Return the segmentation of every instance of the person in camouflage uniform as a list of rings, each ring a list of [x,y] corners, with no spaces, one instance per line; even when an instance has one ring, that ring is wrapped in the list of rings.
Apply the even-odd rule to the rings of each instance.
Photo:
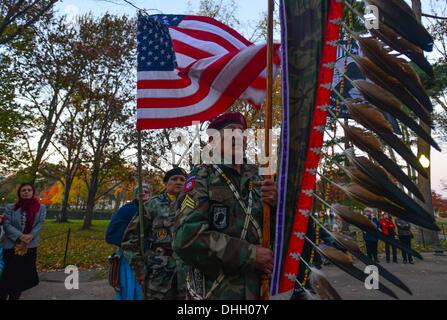
[[[273,266],[273,253],[270,249],[261,247],[262,240],[263,202],[275,207],[277,196],[276,187],[272,180],[263,180],[258,173],[258,167],[244,163],[240,165],[232,164],[205,164],[195,167],[186,181],[184,191],[179,198],[174,233],[173,249],[188,266],[187,283],[188,299],[231,299],[248,300],[259,299],[262,274],[271,274]],[[219,130],[223,140],[223,129],[236,129],[245,130],[247,126],[244,117],[239,113],[228,113],[219,117],[210,124],[209,128]],[[233,143],[231,152],[234,158],[236,151]],[[225,153],[225,146],[222,139],[221,148]]]
[[[121,246],[124,254],[130,263],[138,282],[145,287],[145,300],[181,300],[186,298],[185,285],[185,268],[181,260],[173,253],[172,246],[172,230],[174,225],[176,204],[177,197],[182,190],[185,180],[186,172],[180,168],[175,168],[167,172],[163,180],[167,189],[163,193],[148,200],[144,205],[145,209],[144,220],[144,257],[141,256],[140,243],[140,221],[137,214],[128,226],[124,234]]]

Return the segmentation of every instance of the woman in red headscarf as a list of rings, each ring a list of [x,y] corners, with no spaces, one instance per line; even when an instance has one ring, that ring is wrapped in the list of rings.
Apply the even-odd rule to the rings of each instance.
[[[6,206],[4,226],[4,236],[2,240],[3,254],[5,266],[0,281],[0,300],[15,300],[19,299],[22,292],[36,286],[39,282],[36,266],[37,248],[39,240],[39,234],[44,222],[46,213],[45,207],[39,203],[35,196],[35,189],[33,185],[29,183],[22,183],[17,190],[17,203]]]

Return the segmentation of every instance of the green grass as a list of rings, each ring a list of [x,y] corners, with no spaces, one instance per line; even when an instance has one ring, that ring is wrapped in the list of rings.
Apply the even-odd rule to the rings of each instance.
[[[106,270],[108,263],[107,258],[112,252],[116,251],[116,247],[106,243],[104,239],[107,226],[109,222],[108,220],[97,220],[93,221],[93,227],[89,230],[81,230],[83,220],[70,220],[70,223],[66,223],[60,224],[48,219],[45,223],[41,233],[41,241],[38,250],[37,267],[39,272],[59,270],[64,268],[63,262],[68,230],[70,227],[71,231],[66,262],[67,265],[75,265],[81,269],[93,269]]]

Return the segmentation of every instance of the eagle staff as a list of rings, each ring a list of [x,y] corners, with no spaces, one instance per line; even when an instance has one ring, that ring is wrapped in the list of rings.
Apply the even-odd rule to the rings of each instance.
[[[268,24],[267,55],[267,99],[265,109],[265,154],[267,159],[270,159],[270,132],[272,128],[272,105],[273,83],[273,24],[274,0],[268,0]],[[270,247],[270,225],[271,209],[268,204],[263,204],[263,232],[262,245],[267,248]],[[269,275],[263,275],[261,286],[261,297],[264,301],[269,299]],[[264,177],[270,179],[270,174]],[[272,165],[269,160],[268,164]]]

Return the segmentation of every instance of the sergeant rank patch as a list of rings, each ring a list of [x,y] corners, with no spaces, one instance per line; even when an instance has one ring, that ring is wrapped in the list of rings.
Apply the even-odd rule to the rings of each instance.
[[[187,208],[194,209],[195,207],[195,200],[192,198],[187,194],[184,199],[181,205],[181,212],[182,212]]]

